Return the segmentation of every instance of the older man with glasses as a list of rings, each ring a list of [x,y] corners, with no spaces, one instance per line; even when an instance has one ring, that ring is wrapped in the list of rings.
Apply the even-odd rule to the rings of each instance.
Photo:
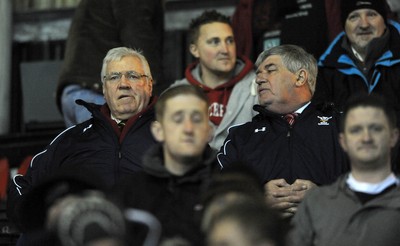
[[[56,137],[45,149],[34,157],[26,175],[18,175],[14,177],[9,192],[8,217],[24,231],[24,225],[20,224],[20,213],[18,209],[19,205],[30,190],[46,178],[62,170],[73,168],[81,174],[87,174],[88,178],[97,177],[106,188],[113,186],[116,181],[125,176],[136,172],[142,169],[141,161],[143,153],[156,142],[150,131],[150,125],[154,118],[154,105],[156,100],[152,96],[152,77],[148,63],[145,57],[135,50],[123,47],[119,47],[110,50],[104,59],[101,75],[103,86],[103,92],[106,103],[102,106],[80,100],[76,101],[92,113],[92,118],[84,122],[69,128]],[[125,127],[119,127],[120,123]]]

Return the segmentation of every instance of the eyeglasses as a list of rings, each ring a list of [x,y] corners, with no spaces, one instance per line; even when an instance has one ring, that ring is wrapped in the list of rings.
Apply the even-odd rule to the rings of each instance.
[[[122,79],[122,75],[123,76],[131,82],[140,82],[143,77],[150,78],[149,76],[144,74],[140,74],[134,71],[127,71],[125,72],[114,72],[110,74],[104,76],[103,79],[107,81],[114,82],[118,82]]]

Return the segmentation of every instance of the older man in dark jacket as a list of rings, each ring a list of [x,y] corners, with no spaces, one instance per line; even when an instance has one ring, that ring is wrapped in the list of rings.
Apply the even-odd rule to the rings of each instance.
[[[333,102],[339,110],[343,109],[345,101],[352,95],[359,92],[374,93],[384,96],[387,101],[395,110],[398,118],[400,118],[400,71],[400,23],[387,19],[388,12],[386,0],[368,0],[364,1],[350,0],[343,0],[341,3],[341,16],[345,31],[340,33],[321,57],[319,61],[319,66],[318,81],[314,98],[315,102],[328,101]],[[397,143],[392,152],[392,164],[395,172],[400,172],[399,143]]]
[[[386,0],[369,0],[365,1],[347,0],[342,0],[341,7],[342,21],[344,25],[344,32],[340,33],[321,57],[319,61],[319,72],[318,81],[314,98],[315,101],[331,101],[340,109],[342,109],[346,100],[352,95],[361,91],[368,93],[376,93],[384,96],[388,102],[394,107],[398,115],[400,114],[400,100],[398,95],[400,94],[400,24],[392,20],[387,19]]]
[[[86,172],[99,178],[106,187],[112,187],[116,181],[126,175],[139,171],[142,166],[142,154],[156,142],[150,132],[150,125],[154,118],[154,110],[155,98],[151,98],[152,90],[152,76],[146,58],[137,51],[123,47],[119,47],[110,50],[104,60],[102,73],[103,83],[103,92],[107,103],[103,105],[94,105],[81,100],[77,103],[84,105],[92,114],[92,118],[80,124],[70,127],[61,133],[41,152],[34,156],[26,175],[15,175],[8,194],[8,212],[9,218],[23,229],[25,225],[20,225],[19,208],[27,193],[35,186],[45,179],[63,168],[73,167],[80,172]]]
[[[322,185],[331,183],[341,174],[348,170],[346,158],[337,141],[338,131],[338,115],[333,108],[311,102],[315,87],[317,70],[317,66],[315,58],[298,46],[290,45],[280,45],[265,51],[259,55],[256,63],[258,67],[256,81],[258,88],[259,104],[252,108],[260,113],[250,122],[230,128],[228,136],[217,157],[223,171],[227,167],[236,162],[242,162],[248,165],[258,173],[265,187],[268,202],[282,211],[284,215],[289,217],[293,215],[306,192],[316,185]]]

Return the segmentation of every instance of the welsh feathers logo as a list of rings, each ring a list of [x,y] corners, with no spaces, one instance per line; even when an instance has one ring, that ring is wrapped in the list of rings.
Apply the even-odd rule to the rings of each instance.
[[[321,116],[317,116],[318,119],[319,117],[320,123],[319,121],[318,125],[329,125],[329,122],[328,122],[332,117]]]

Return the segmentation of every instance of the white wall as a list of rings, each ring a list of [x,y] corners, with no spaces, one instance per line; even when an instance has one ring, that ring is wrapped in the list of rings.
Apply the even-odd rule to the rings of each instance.
[[[10,114],[10,103],[11,97],[10,93],[11,67],[11,51],[12,15],[12,0],[1,0],[0,3],[0,134],[4,134],[9,132]]]

